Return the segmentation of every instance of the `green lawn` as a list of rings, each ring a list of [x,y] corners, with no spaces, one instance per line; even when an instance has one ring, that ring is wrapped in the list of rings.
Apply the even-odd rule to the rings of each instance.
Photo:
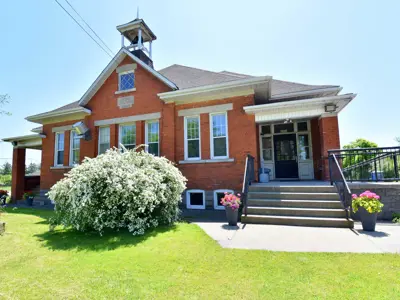
[[[0,237],[0,299],[63,299],[67,298],[86,299],[151,299],[155,298],[219,299],[398,299],[400,294],[400,255],[290,253],[223,249],[196,225],[181,223],[171,228],[163,228],[153,231],[142,237],[134,237],[127,233],[108,233],[101,237],[95,234],[84,234],[58,228],[53,232],[48,232],[47,219],[52,212],[25,209],[9,210],[0,217],[7,222],[7,233]]]
[[[0,189],[3,190],[11,191],[11,186],[0,186]]]

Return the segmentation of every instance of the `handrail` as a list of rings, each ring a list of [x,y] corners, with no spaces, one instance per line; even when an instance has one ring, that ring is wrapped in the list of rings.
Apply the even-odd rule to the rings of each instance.
[[[247,154],[245,166],[244,176],[243,180],[242,191],[242,198],[241,196],[243,207],[243,212],[246,217],[247,215],[247,199],[248,191],[249,187],[254,180],[254,157],[248,154]]]
[[[351,191],[346,180],[335,154],[330,154],[329,158],[329,162],[331,182],[335,185],[339,195],[341,203],[346,212],[346,217],[349,218],[351,209]]]

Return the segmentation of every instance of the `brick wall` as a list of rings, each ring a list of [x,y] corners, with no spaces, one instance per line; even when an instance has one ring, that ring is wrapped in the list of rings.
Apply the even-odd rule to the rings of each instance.
[[[339,130],[338,119],[336,115],[331,117],[324,117],[319,119],[320,143],[321,155],[323,160],[322,165],[322,179],[329,180],[329,173],[328,154],[328,150],[336,149],[340,149],[340,143]]]

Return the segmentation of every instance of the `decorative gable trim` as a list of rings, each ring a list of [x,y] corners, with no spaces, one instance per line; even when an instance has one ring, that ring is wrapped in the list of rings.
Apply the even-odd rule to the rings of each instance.
[[[125,96],[127,97],[122,97],[118,98],[117,103],[120,109],[129,108],[134,104],[134,96]]]
[[[104,83],[111,74],[123,60],[127,56],[128,56],[139,65],[147,71],[149,72],[164,83],[169,87],[174,90],[179,88],[171,81],[146,64],[127,50],[124,46],[120,50],[109,63],[81,98],[79,102],[79,106],[85,106],[91,99]]]

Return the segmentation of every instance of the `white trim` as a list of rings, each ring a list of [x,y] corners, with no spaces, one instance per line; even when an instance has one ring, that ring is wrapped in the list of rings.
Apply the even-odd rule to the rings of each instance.
[[[70,169],[74,167],[71,166],[51,166],[50,168],[51,170],[66,169]]]
[[[121,145],[126,146],[130,146],[134,145],[135,148],[137,145],[137,132],[136,123],[134,122],[129,122],[131,123],[127,123],[119,124],[118,139],[118,148],[120,149],[122,148]],[[122,127],[126,127],[124,126],[134,126],[135,138],[134,142],[133,144],[129,144],[123,145],[122,142]]]
[[[78,105],[84,106],[90,101],[94,94],[98,91],[105,81],[111,74],[118,65],[118,64],[122,62],[125,56],[129,56],[133,60],[139,65],[164,83],[169,87],[174,90],[179,88],[175,84],[159,73],[128,51],[124,46],[119,51],[112,59],[99,75],[89,88],[81,98]]]
[[[129,123],[139,121],[145,121],[149,120],[160,119],[162,113],[158,112],[157,113],[153,113],[137,115],[126,117],[117,118],[111,119],[98,120],[94,122],[95,127],[96,126],[101,126],[117,124],[124,123]]]
[[[145,151],[148,152],[149,152],[149,148],[148,133],[148,124],[157,123],[158,123],[158,151],[157,156],[160,156],[160,124],[159,120],[150,120],[145,122],[145,145],[146,143]],[[155,144],[153,141],[152,144]]]
[[[72,125],[68,125],[64,126],[54,127],[52,129],[52,133],[58,132],[62,132],[72,130],[73,126],[72,128]]]
[[[229,110],[233,110],[233,106],[232,102],[227,104],[216,105],[201,107],[197,108],[185,109],[178,110],[178,116],[183,116],[198,115],[204,113],[208,113],[225,112]]]
[[[193,96],[198,94],[214,92],[214,93],[222,90],[236,88],[241,88],[248,87],[255,88],[256,85],[265,84],[269,82],[273,78],[270,76],[262,76],[258,77],[255,77],[232,81],[216,84],[197,87],[180,90],[168,92],[161,93],[157,94],[162,101],[169,102],[174,102],[178,97],[187,96]]]
[[[75,166],[79,164],[79,162],[76,164],[73,163],[73,133],[75,133],[77,134],[75,130],[71,130],[70,133],[70,144],[69,161],[69,165],[71,166]],[[79,154],[80,156],[80,152],[81,148],[80,141],[81,139],[78,138],[79,142]],[[80,161],[80,157],[78,157],[78,161]]]
[[[115,93],[116,95],[126,93],[132,92],[136,91],[136,88],[131,88],[133,89],[121,90],[115,91]]]
[[[234,158],[229,158],[225,159],[218,159],[196,160],[183,160],[179,161],[179,164],[192,164],[209,163],[222,163],[233,162],[235,161]]]
[[[55,133],[54,154],[54,164],[53,166],[57,167],[62,166],[64,165],[64,161],[65,145],[65,132],[55,132],[54,135]],[[62,164],[58,163],[58,151],[59,153],[60,149],[58,149],[58,135],[59,137],[62,133],[63,137],[63,140],[64,138],[63,145],[63,162]]]
[[[62,116],[64,116],[79,113],[83,113],[87,115],[91,115],[91,110],[88,109],[80,106],[80,107],[73,108],[65,110],[55,111],[43,113],[26,117],[25,119],[31,122],[35,122],[48,118]]]
[[[219,203],[219,202],[217,198],[217,193],[225,193],[225,192],[234,194],[234,190],[224,189],[213,190],[213,201],[214,209],[219,210],[225,210],[225,207],[217,204]]]
[[[186,190],[186,207],[189,209],[205,209],[206,203],[205,195],[205,191],[203,190],[196,189]],[[191,205],[190,203],[190,199],[189,194],[191,193],[202,193],[203,195],[203,205]]]
[[[111,148],[111,130],[110,126],[100,126],[98,132],[98,148],[97,155],[103,154],[104,153],[100,153],[100,135],[101,137],[100,132],[101,128],[108,128],[109,136],[109,148]]]
[[[284,99],[284,98],[297,97],[311,95],[323,93],[335,92],[337,95],[343,88],[339,86],[338,87],[322,88],[318,88],[310,90],[303,91],[297,92],[293,92],[278,94],[271,97],[271,100]]]
[[[315,98],[300,100],[286,101],[259,105],[245,106],[243,108],[247,114],[254,114],[257,112],[261,112],[279,108],[280,109],[286,107],[299,107],[304,106],[310,104],[312,105],[329,103],[330,101],[341,100],[348,100],[349,102],[356,97],[356,94],[348,94],[344,95],[334,96]]]
[[[122,65],[116,68],[116,73],[121,73],[134,72],[136,70],[137,66],[137,64],[135,63],[131,64],[128,64]]]
[[[229,136],[228,125],[228,116],[226,111],[224,112],[215,113],[211,113],[209,114],[210,134],[210,155],[211,159],[225,159],[229,158],[229,141],[228,134]],[[217,138],[222,138],[220,137],[214,137],[213,134],[213,123],[212,119],[214,115],[215,116],[218,115],[225,115],[225,120],[226,134],[225,139],[226,137],[226,155],[224,156],[214,156],[214,139]]]
[[[6,138],[2,139],[2,141],[7,142],[22,141],[40,138],[45,138],[46,136],[39,134],[29,134],[31,135],[19,136]]]
[[[185,116],[184,119],[184,157],[185,161],[188,161],[201,160],[201,124],[200,115],[195,115],[193,116]],[[198,136],[199,144],[199,156],[197,157],[189,158],[188,155],[188,149],[187,130],[187,119],[189,118],[197,118],[198,120],[198,124],[199,138]]]

